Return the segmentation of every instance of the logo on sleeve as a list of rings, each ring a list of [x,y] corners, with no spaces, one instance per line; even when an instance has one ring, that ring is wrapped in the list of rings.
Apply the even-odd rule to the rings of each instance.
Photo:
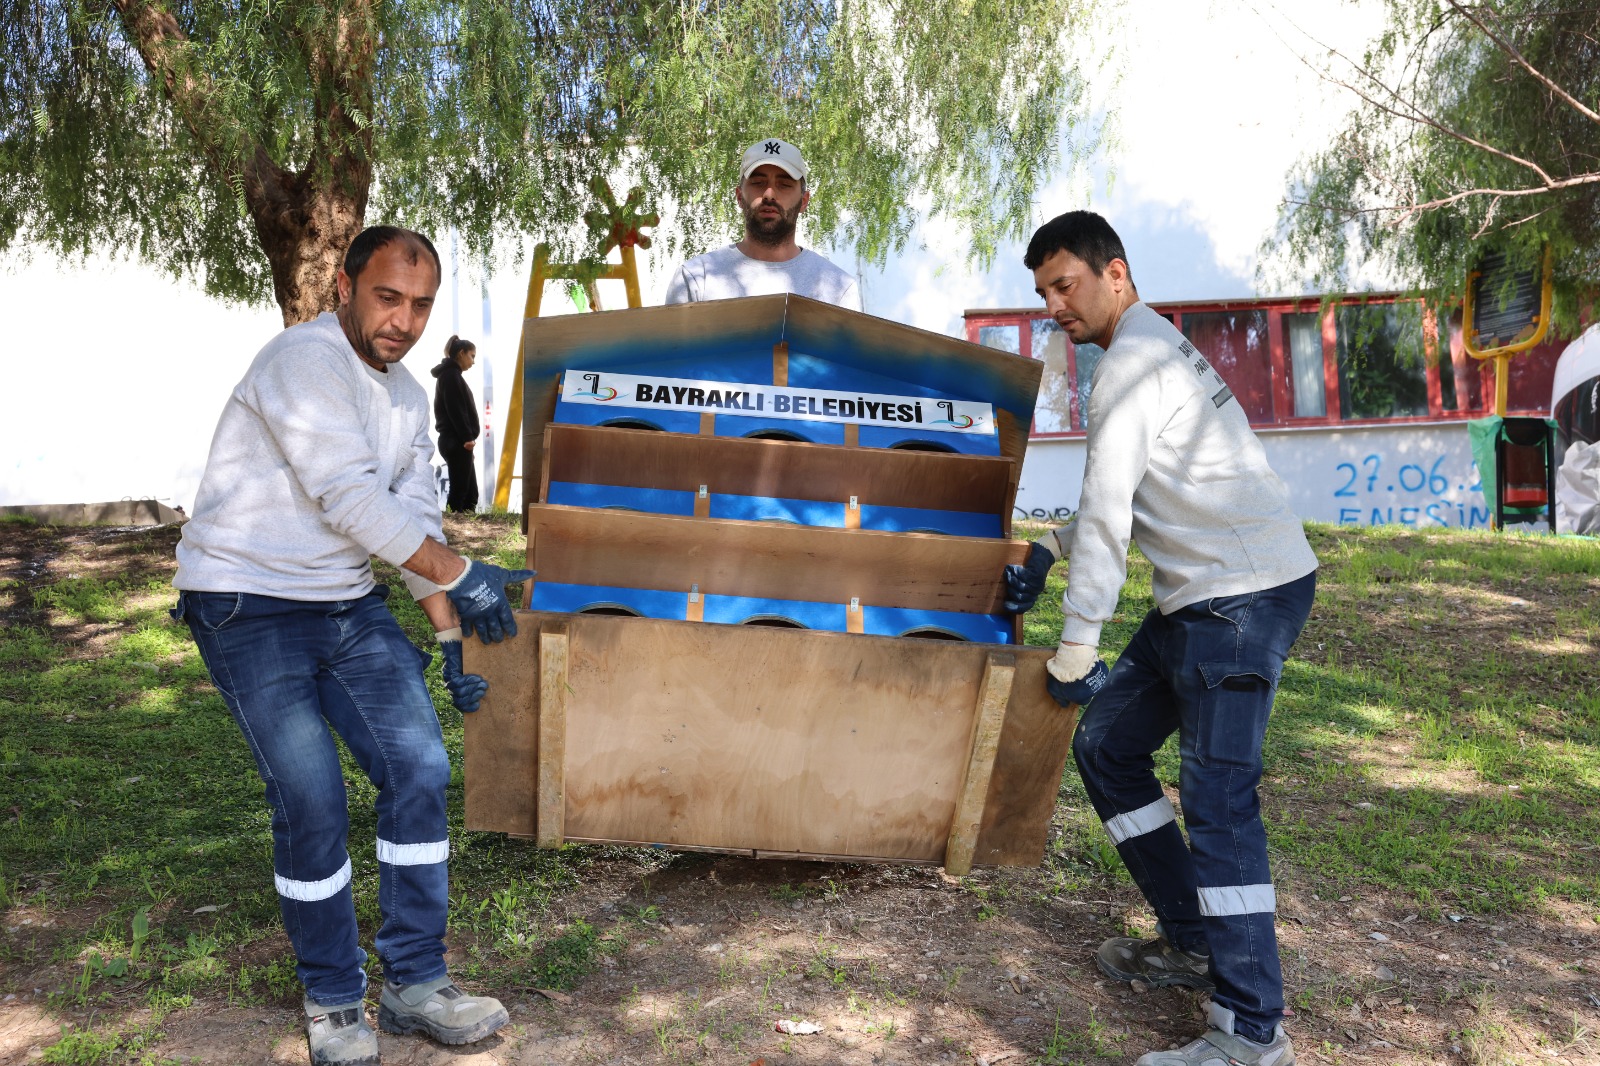
[[[1235,397],[1224,380],[1204,357],[1186,339],[1179,346],[1181,352],[1192,360],[1192,367],[1198,377],[1203,379],[1209,374],[1213,384],[1221,387],[1210,396],[1214,406],[1219,408]]]

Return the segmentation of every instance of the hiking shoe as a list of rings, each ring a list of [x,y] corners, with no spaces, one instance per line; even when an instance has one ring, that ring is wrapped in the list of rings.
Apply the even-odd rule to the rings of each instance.
[[[436,980],[403,987],[386,982],[379,999],[379,1025],[384,1031],[399,1034],[422,1032],[441,1043],[449,1045],[469,1044],[485,1038],[509,1023],[509,1015],[498,999],[466,995],[448,976]]]
[[[1235,1013],[1211,1002],[1206,1009],[1212,1028],[1201,1037],[1182,1048],[1170,1051],[1155,1051],[1145,1054],[1137,1060],[1136,1066],[1294,1066],[1296,1058],[1291,1042],[1280,1024],[1274,1028],[1272,1041],[1262,1044],[1234,1033]]]
[[[361,1001],[328,1009],[306,1000],[304,1004],[307,1017],[307,1036],[312,1066],[379,1066],[380,1060],[376,1034],[367,1021]]]
[[[1205,991],[1213,990],[1214,984],[1210,976],[1210,956],[1181,950],[1173,945],[1162,935],[1147,940],[1125,937],[1111,938],[1102,943],[1095,957],[1099,968],[1106,976],[1122,981],[1140,980],[1152,986],[1181,985]]]

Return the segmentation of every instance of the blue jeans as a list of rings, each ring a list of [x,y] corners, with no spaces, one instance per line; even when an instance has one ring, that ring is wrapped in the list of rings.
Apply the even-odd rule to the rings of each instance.
[[[1112,670],[1106,685],[1084,711],[1073,742],[1074,756],[1091,801],[1130,872],[1174,946],[1210,954],[1216,1003],[1235,1012],[1237,1031],[1250,1039],[1269,1040],[1284,1011],[1282,979],[1274,927],[1275,902],[1257,790],[1262,770],[1262,744],[1283,664],[1308,617],[1315,591],[1315,574],[1261,592],[1203,600],[1164,616],[1151,610]],[[1180,740],[1180,790],[1188,844],[1154,772],[1153,755],[1176,730]]]
[[[332,733],[339,735],[377,790],[380,927],[374,943],[389,981],[410,985],[444,976],[448,838],[445,793],[451,774],[439,723],[422,675],[431,657],[411,644],[383,602],[388,590],[379,589],[351,601],[305,602],[244,593],[182,592],[173,616],[188,623],[210,675],[252,750],[272,812],[275,881],[284,924],[297,956],[297,972],[310,1001],[328,1008],[362,1000],[367,982],[350,885],[352,869],[346,846],[348,806],[340,759]]]

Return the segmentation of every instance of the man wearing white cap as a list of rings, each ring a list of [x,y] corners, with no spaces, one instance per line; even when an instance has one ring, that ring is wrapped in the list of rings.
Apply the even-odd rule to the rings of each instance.
[[[855,277],[812,250],[802,248],[796,241],[797,220],[809,202],[808,168],[798,148],[780,139],[765,139],[750,146],[741,159],[739,183],[733,193],[745,220],[745,236],[741,241],[688,260],[678,269],[668,286],[665,302],[671,304],[785,293],[793,293],[859,311],[863,308]]]

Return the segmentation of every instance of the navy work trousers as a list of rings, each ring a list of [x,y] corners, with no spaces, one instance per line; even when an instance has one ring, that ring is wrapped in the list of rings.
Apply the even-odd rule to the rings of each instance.
[[[340,759],[332,733],[337,733],[376,788],[380,923],[375,945],[389,980],[406,986],[444,976],[448,841],[446,794],[451,772],[436,713],[422,675],[431,657],[410,643],[377,591],[350,601],[303,602],[245,593],[183,592],[174,615],[188,623],[210,675],[252,750],[272,812],[273,865],[283,921],[297,956],[297,971],[309,1001],[327,1009],[363,999],[366,980],[350,883],[353,869],[346,849],[348,806]]]
[[[1283,665],[1308,616],[1315,592],[1315,572],[1289,583],[1254,593],[1208,599],[1164,615],[1151,610],[1112,670],[1106,685],[1084,710],[1073,743],[1074,756],[1091,801],[1130,872],[1156,914],[1168,939],[1179,948],[1210,953],[1216,1003],[1234,1012],[1240,1034],[1267,1041],[1284,1013],[1282,978],[1275,934],[1275,901],[1257,789],[1262,771],[1263,741]],[[1187,843],[1154,771],[1153,755],[1175,731],[1180,738],[1180,793]]]

